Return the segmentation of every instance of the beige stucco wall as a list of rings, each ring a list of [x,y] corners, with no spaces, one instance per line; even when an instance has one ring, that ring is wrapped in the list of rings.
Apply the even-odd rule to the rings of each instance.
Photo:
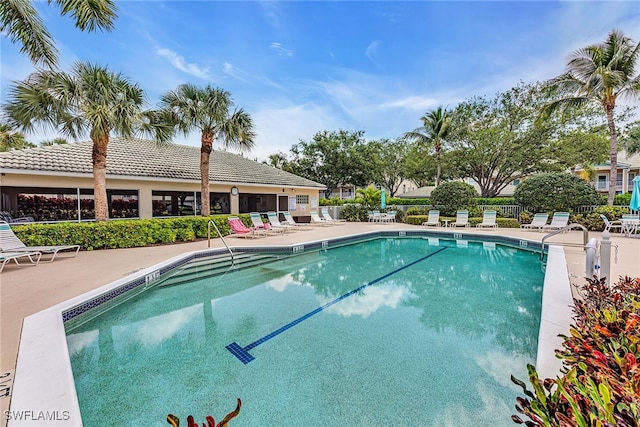
[[[310,210],[317,209],[320,193],[318,189],[289,186],[269,186],[253,184],[230,183],[210,182],[210,192],[230,194],[233,186],[237,187],[239,191],[239,196],[230,195],[231,209],[232,214],[240,212],[240,202],[243,194],[269,195],[295,197],[301,195],[307,195],[309,200],[308,204],[295,204],[295,209],[287,209],[295,216],[306,216]],[[138,190],[139,210],[141,218],[152,218],[152,191],[161,191],[200,192],[200,181],[172,180],[145,180],[130,178],[107,176],[107,188],[121,190]],[[77,174],[75,177],[72,173],[63,175],[16,173],[5,169],[0,176],[0,188],[3,194],[11,192],[11,187],[69,188],[74,190],[74,194],[76,188],[87,189],[93,189],[93,180],[91,176]],[[5,205],[9,202],[10,197],[4,197],[3,201]],[[261,211],[259,204],[256,210]],[[15,206],[4,207],[15,209]]]

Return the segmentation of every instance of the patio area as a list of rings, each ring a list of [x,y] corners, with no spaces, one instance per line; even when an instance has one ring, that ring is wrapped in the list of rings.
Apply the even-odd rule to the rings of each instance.
[[[188,252],[207,249],[207,240],[194,242],[140,248],[86,251],[81,251],[75,259],[62,256],[51,263],[42,263],[36,266],[8,264],[0,277],[1,347],[0,358],[0,374],[10,373],[5,382],[0,375],[0,390],[11,385],[10,379],[15,369],[23,318],[71,298],[92,290],[173,257]],[[241,239],[229,236],[226,240],[230,246],[289,245],[382,230],[413,230],[425,228],[401,223],[348,223],[329,227],[316,227],[312,229],[256,239]],[[616,233],[612,238],[611,276],[615,282],[619,276],[640,277],[640,238],[630,238]],[[585,253],[580,247],[564,247],[570,281],[574,286],[584,283]],[[471,234],[500,235],[535,241],[540,241],[545,233],[509,229],[487,230],[473,227],[455,231]],[[549,244],[559,241],[577,243],[582,242],[582,232],[573,231],[548,239]],[[0,408],[3,412],[9,408],[10,397],[0,393]],[[223,243],[218,239],[212,239],[211,248],[223,248]],[[451,232],[446,228],[430,229],[431,232]],[[600,233],[589,233],[589,237],[600,238]],[[3,416],[0,427],[7,423]]]

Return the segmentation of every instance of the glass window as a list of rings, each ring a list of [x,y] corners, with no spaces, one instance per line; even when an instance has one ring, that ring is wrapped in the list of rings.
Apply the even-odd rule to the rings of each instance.
[[[307,195],[296,195],[296,203],[299,204],[308,204],[309,202],[309,196]]]

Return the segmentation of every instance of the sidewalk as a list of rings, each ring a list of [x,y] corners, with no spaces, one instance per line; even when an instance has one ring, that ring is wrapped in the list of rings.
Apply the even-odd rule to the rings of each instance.
[[[15,367],[23,318],[47,308],[172,257],[188,252],[207,249],[207,240],[196,242],[138,248],[88,251],[82,251],[74,258],[59,257],[53,263],[41,262],[37,267],[8,264],[0,276],[0,374],[13,371]],[[330,227],[315,227],[311,230],[272,236],[258,239],[243,239],[230,237],[226,239],[230,246],[288,245],[373,231],[412,230],[425,228],[406,224],[349,223]],[[613,248],[612,253],[611,277],[616,281],[619,276],[640,277],[640,238],[628,238],[615,235],[612,239]],[[565,247],[568,271],[573,285],[584,284],[585,253],[580,247]],[[530,240],[540,241],[545,233],[522,231],[518,229],[478,230],[473,228],[455,230],[462,233],[510,236]],[[549,243],[556,241],[582,243],[582,232],[573,231],[551,238]],[[0,413],[9,408],[9,397],[0,397]],[[218,238],[211,241],[211,248],[222,248],[223,244]],[[589,237],[595,237],[600,241],[600,233],[589,233]],[[446,233],[450,229],[435,229]],[[0,426],[5,425],[4,416]],[[0,391],[2,382],[0,377]]]

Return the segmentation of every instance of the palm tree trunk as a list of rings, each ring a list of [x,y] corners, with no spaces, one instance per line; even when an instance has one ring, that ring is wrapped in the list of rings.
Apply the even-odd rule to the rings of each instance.
[[[107,135],[93,140],[92,160],[93,166],[94,188],[94,201],[95,221],[108,221],[108,208],[106,186],[107,147],[109,140]]]
[[[617,135],[613,115],[613,106],[605,105],[605,108],[610,135],[610,169],[609,184],[607,204],[612,207],[613,205],[616,192],[617,178],[617,160],[618,154]]]
[[[436,181],[436,187],[440,185],[441,179],[441,152],[440,154],[441,149],[440,145],[437,141],[435,145],[436,159],[437,168]]]
[[[210,133],[207,133],[203,131],[201,139],[201,160],[200,164],[201,178],[201,204],[202,202],[201,213],[202,216],[209,216],[210,214],[209,180],[209,175],[210,155],[212,151],[214,134]]]

